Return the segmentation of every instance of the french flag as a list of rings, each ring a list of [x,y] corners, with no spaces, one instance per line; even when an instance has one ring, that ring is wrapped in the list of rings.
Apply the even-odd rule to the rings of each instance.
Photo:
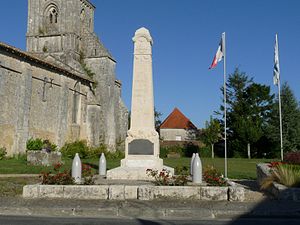
[[[210,67],[208,68],[211,69],[212,69],[216,67],[218,62],[219,62],[223,59],[224,55],[223,41],[221,37],[221,40],[219,44],[217,52]]]

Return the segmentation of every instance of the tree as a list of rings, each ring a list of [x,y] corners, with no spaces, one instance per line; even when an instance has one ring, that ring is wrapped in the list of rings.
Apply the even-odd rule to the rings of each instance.
[[[163,115],[162,113],[156,110],[156,108],[154,108],[154,113],[155,123],[155,127],[156,131],[159,131],[160,126],[162,122],[160,117]]]
[[[220,139],[221,133],[221,126],[219,120],[215,119],[214,120],[211,116],[210,118],[210,121],[206,121],[205,124],[205,128],[202,135],[202,139],[204,143],[211,146],[211,153],[213,159],[214,157],[214,144]]]
[[[274,96],[270,94],[270,88],[269,86],[253,83],[247,87],[244,96],[245,96],[246,108],[247,110],[244,117],[240,124],[242,128],[240,131],[240,135],[247,144],[247,152],[248,158],[251,158],[251,153],[250,146],[255,143],[264,135],[264,131],[266,128],[267,123],[270,117],[271,110],[273,105],[273,100]]]
[[[299,104],[293,92],[287,83],[283,83],[281,91],[281,101],[282,117],[283,139],[283,148],[284,152],[295,151],[300,149],[300,113]],[[278,97],[278,95],[273,108],[271,119],[268,128],[268,137],[272,140],[275,145],[275,149],[278,155],[280,152],[280,127]]]
[[[245,73],[236,69],[233,74],[230,75],[227,82],[227,124],[229,144],[234,153],[240,155],[248,155],[249,159],[251,156],[250,146],[258,142],[263,137],[265,128],[270,116],[270,113],[272,108],[274,96],[270,94],[270,87],[253,82],[253,79],[248,77]],[[220,110],[224,111],[224,106],[222,105]],[[245,150],[247,145],[247,152]],[[221,89],[223,93],[223,88],[221,88]],[[223,125],[224,121],[222,121]]]

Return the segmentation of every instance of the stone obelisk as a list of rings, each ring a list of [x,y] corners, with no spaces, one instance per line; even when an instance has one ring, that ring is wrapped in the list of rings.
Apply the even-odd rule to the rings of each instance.
[[[148,30],[144,28],[140,28],[135,32],[135,36],[133,37],[134,47],[133,79],[132,92],[131,115],[131,124],[125,142],[125,159],[121,160],[121,167],[108,171],[107,176],[108,179],[121,179],[144,180],[148,179],[146,172],[147,169],[152,169],[163,170],[163,160],[159,158],[159,135],[155,129],[154,114],[154,99],[153,88],[152,65],[152,48],[153,40]],[[172,172],[173,172],[173,168],[168,168]]]

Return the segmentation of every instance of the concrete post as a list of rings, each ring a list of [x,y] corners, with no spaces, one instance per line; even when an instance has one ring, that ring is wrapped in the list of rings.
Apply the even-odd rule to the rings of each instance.
[[[75,180],[75,183],[80,184],[81,182],[82,167],[80,158],[78,154],[77,152],[73,160],[72,167],[72,176]]]
[[[196,153],[195,156],[193,163],[193,167],[191,168],[193,168],[192,181],[194,183],[202,183],[202,164],[198,153]]]
[[[190,163],[190,175],[193,175],[193,162],[195,157],[195,153],[193,153]]]
[[[106,175],[106,168],[107,170],[106,159],[104,153],[102,153],[99,161],[99,175],[104,176]]]

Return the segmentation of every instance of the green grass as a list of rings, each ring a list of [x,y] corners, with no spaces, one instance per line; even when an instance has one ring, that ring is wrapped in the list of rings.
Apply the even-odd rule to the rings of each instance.
[[[228,177],[238,179],[256,179],[256,164],[263,162],[269,162],[273,160],[261,159],[253,159],[229,158],[228,161]],[[37,174],[49,171],[52,167],[35,166],[27,165],[26,159],[22,158],[17,159],[13,158],[13,159],[0,160],[0,174]],[[217,158],[213,159],[209,158],[202,158],[203,167],[208,165],[212,165],[219,171],[224,174],[224,158]],[[186,158],[172,159],[164,158],[164,164],[175,168],[181,166],[185,166],[189,169],[190,163],[190,158]],[[99,160],[97,159],[85,159],[81,162],[91,165],[94,171],[97,172]],[[120,166],[120,159],[114,159],[112,160],[107,160],[107,168],[110,169]],[[63,168],[67,169],[71,169],[72,159],[64,159],[64,164]]]
[[[0,174],[39,174],[42,172],[47,172],[52,169],[52,166],[48,167],[43,166],[39,166],[27,165],[27,161],[25,159],[21,158],[18,159],[14,158],[10,158],[12,159],[8,159],[2,160],[0,162]],[[99,163],[99,159],[83,159],[82,162],[91,165],[94,171],[98,171],[99,168],[98,163]],[[114,160],[107,160],[107,168],[110,169],[117,167],[120,165],[120,160],[116,159]],[[63,159],[63,169],[71,169],[72,165],[72,160],[70,159]]]
[[[264,162],[269,162],[274,160],[268,159],[255,159],[233,158],[229,158],[228,161],[228,176],[229,178],[240,179],[256,179],[256,164]],[[224,174],[224,169],[225,165],[224,158],[201,158],[203,168],[208,165],[212,165],[213,166],[219,171],[223,174]],[[189,168],[190,166],[190,158],[169,159],[165,158],[167,159],[164,159],[164,164],[175,168],[177,166],[185,166]]]

